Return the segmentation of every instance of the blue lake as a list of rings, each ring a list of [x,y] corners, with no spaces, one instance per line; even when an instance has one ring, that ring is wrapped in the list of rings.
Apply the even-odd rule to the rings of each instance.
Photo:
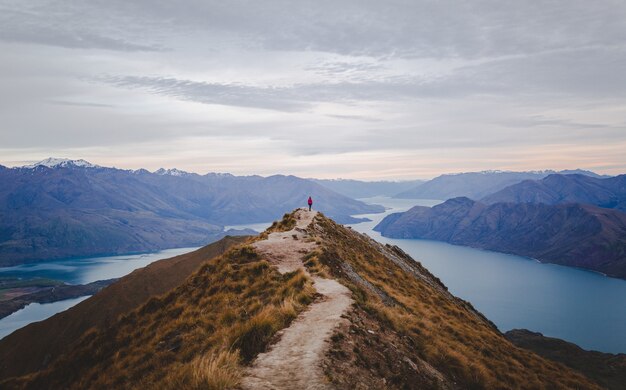
[[[88,296],[44,304],[32,303],[24,308],[0,320],[0,339],[20,328],[34,322],[43,320],[65,310],[90,297]]]
[[[414,205],[432,206],[440,201],[424,200],[408,200],[377,197],[361,200],[371,203],[376,203],[392,208],[383,214],[362,215],[373,220],[350,226],[354,229],[366,234],[380,242],[397,245],[441,279],[453,294],[470,302],[498,326],[501,331],[522,328],[540,332],[547,336],[556,337],[573,342],[585,349],[616,353],[626,353],[626,281],[579,269],[550,264],[544,264],[528,258],[454,245],[436,241],[411,239],[392,239],[383,237],[372,229],[386,214],[406,210]]]
[[[34,278],[47,278],[59,280],[72,284],[82,284],[89,283],[94,281],[121,277],[127,275],[134,270],[145,266],[157,260],[168,258],[192,251],[198,248],[176,248],[150,253],[114,256],[46,261],[34,264],[28,264],[17,266],[0,268],[0,277],[14,277],[27,279]],[[43,320],[57,313],[67,309],[87,298],[87,296],[45,304],[33,303],[22,309],[0,320],[0,338],[1,338],[30,323]]]
[[[87,258],[78,258],[46,261],[10,267],[0,267],[0,277],[35,278],[47,278],[64,281],[70,284],[83,284],[95,281],[121,277],[126,275],[134,270],[145,266],[157,260],[168,258],[192,251],[198,248],[175,248],[149,253]]]

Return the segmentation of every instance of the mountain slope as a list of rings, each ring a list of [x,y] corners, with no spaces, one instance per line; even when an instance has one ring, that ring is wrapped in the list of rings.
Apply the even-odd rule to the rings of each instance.
[[[525,181],[508,187],[485,197],[481,201],[485,203],[512,202],[519,203],[543,203],[547,204],[576,203],[592,204],[600,207],[613,208],[626,212],[626,174],[603,179],[580,175],[559,175],[555,174],[538,181]]]
[[[221,240],[192,252],[168,259],[160,260],[131,273],[92,297],[63,312],[43,321],[30,324],[20,329],[0,340],[0,378],[24,375],[46,368],[50,363],[73,347],[83,333],[90,329],[104,329],[116,322],[119,316],[124,315],[145,303],[151,298],[165,293],[181,284],[207,260],[222,254],[232,247],[245,241],[248,237],[226,237]]]
[[[285,217],[256,239],[207,262],[180,286],[132,311],[104,329],[86,332],[69,352],[50,364],[47,370],[21,378],[4,378],[0,385],[9,388],[212,388],[246,387],[256,378],[263,378],[258,369],[294,371],[294,382],[273,381],[272,389],[295,388],[301,379],[310,375],[320,388],[352,389],[357,388],[441,388],[446,389],[489,388],[563,388],[596,389],[596,385],[571,369],[514,346],[485,318],[467,303],[451,295],[439,280],[396,247],[383,246],[318,214],[298,211]],[[330,316],[331,328],[317,326],[315,309],[334,299],[324,283],[334,284],[355,302]],[[307,346],[309,340],[321,340],[321,348]],[[299,337],[291,337],[303,328],[308,330]],[[293,370],[307,360],[306,369]],[[296,349],[283,348],[285,342]]]
[[[454,198],[432,208],[417,206],[404,213],[392,214],[384,219],[374,228],[385,236],[396,238],[420,238],[438,240],[463,245],[532,257],[547,262],[590,269],[626,279],[626,214],[589,205],[571,204],[560,205],[499,203],[488,205],[465,198]]]
[[[514,184],[527,180],[538,180],[556,172],[552,171],[522,172],[494,171],[485,171],[481,172],[474,172],[442,175],[416,187],[396,195],[395,198],[424,199],[448,199],[456,197],[467,197],[477,200]],[[600,176],[592,172],[580,170],[573,170],[571,171],[561,171],[565,174],[576,173],[592,177],[598,177]]]
[[[344,222],[352,221],[350,215],[384,211],[381,206],[371,206],[336,193],[312,182],[292,176],[246,177],[212,174],[202,176],[173,170],[151,173],[145,170],[131,171],[99,167],[83,161],[49,160],[28,168],[0,169],[0,266],[13,265],[25,262],[67,257],[103,255],[155,250],[174,247],[200,246],[225,236],[222,225],[271,221],[279,217],[285,207],[294,208],[303,204],[309,195],[314,197],[314,206]]]
[[[379,196],[393,196],[397,194],[408,190],[425,182],[422,180],[400,181],[364,181],[345,179],[310,179],[313,181],[336,192],[355,199]]]
[[[505,333],[506,338],[518,347],[530,350],[548,359],[562,363],[582,373],[599,384],[608,389],[623,390],[626,383],[626,354],[613,354],[594,351],[586,351],[576,345],[556,338],[546,337],[541,334],[522,329],[515,329]]]

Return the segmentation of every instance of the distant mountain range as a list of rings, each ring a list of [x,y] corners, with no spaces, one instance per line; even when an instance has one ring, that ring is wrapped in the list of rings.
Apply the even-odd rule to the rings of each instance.
[[[551,174],[558,173],[565,175],[574,174],[584,175],[597,178],[603,177],[590,171],[578,170],[567,170],[558,172],[547,170],[545,171],[515,172],[505,171],[492,171],[474,172],[442,175],[408,190],[397,194],[395,198],[418,199],[438,199],[443,200],[463,196],[477,200],[514,184],[527,180],[539,180]]]
[[[332,190],[339,193],[355,199],[379,196],[388,196],[390,197],[413,188],[425,182],[424,180],[398,181],[364,181],[345,179],[311,179],[311,180]]]
[[[311,181],[292,176],[235,176],[228,174],[213,174],[201,175],[175,170],[160,170],[154,173],[143,170],[130,171],[97,166],[82,160],[48,159],[30,166],[15,168],[0,167],[0,266],[54,258],[148,251],[174,247],[199,246],[233,233],[223,231],[223,225],[227,225],[270,221],[280,217],[284,212],[305,205],[308,196],[313,196],[315,208],[343,222],[356,221],[349,215],[382,212],[384,207],[369,205],[346,197]]]
[[[454,198],[432,208],[417,206],[403,213],[390,214],[374,228],[387,237],[432,239],[451,243],[532,257],[541,261],[584,268],[626,279],[626,214],[619,211],[588,205],[570,203],[554,205],[523,203],[497,203],[489,205],[466,198]]]
[[[571,175],[564,175],[552,174],[541,180],[528,180],[505,188],[493,194],[484,197],[481,201],[487,203],[509,202],[518,203],[541,203],[550,204],[573,203],[583,203],[626,211],[626,174],[608,178],[597,178],[579,174]]]

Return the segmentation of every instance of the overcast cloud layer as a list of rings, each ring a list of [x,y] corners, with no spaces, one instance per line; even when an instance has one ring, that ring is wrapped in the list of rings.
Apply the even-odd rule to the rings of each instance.
[[[626,2],[616,0],[504,1],[206,1],[76,1],[0,0],[0,165],[22,165],[50,156],[86,159],[94,163],[123,168],[175,167],[201,173],[216,171],[240,174],[296,174],[301,176],[400,179],[431,177],[441,173],[490,169],[524,170],[584,168],[610,174],[626,173]]]

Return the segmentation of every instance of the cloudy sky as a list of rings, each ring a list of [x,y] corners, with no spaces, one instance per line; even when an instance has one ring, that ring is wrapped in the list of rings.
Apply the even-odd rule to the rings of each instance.
[[[386,1],[351,0],[177,1],[78,0],[48,1],[0,0],[0,165],[22,165],[48,157],[83,158],[97,164],[125,168],[175,167],[196,172],[229,172],[237,174],[294,174],[307,177],[378,179],[428,178],[442,173],[494,169],[519,170],[584,168],[610,174],[626,173],[626,4],[623,0],[479,1],[442,0]]]

